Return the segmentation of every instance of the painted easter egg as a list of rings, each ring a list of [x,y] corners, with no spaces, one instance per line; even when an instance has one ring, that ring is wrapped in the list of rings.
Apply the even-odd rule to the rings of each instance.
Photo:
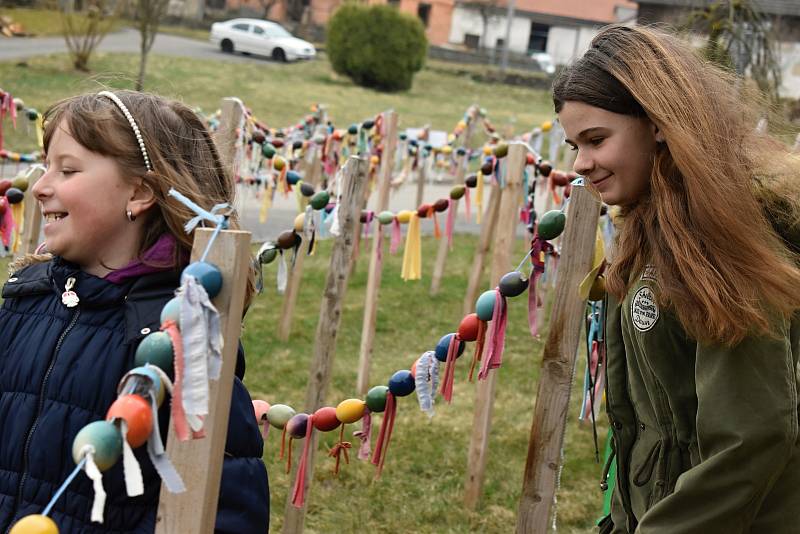
[[[423,204],[418,207],[417,212],[418,217],[422,218],[426,218],[427,217],[429,212],[432,208],[432,205],[428,204]]]
[[[528,288],[529,280],[520,271],[513,271],[504,275],[500,280],[498,286],[501,294],[506,297],[515,297],[520,295]]]
[[[408,137],[406,133],[404,132],[402,133],[400,133],[398,137],[400,141],[406,141]]]
[[[273,168],[277,171],[279,172],[283,170],[286,165],[286,160],[279,156],[277,156],[273,158]],[[288,180],[288,176],[287,177],[287,182]],[[288,175],[288,171],[287,174]]]
[[[149,388],[152,387],[156,393],[156,404],[160,407],[165,397],[165,386],[162,381],[161,376],[156,370],[155,366],[151,365],[143,365],[145,366],[136,367],[129,372],[130,375],[134,375],[141,377],[140,381],[143,385],[136,387],[132,392],[147,397]]]
[[[27,191],[29,183],[28,180],[25,176],[18,176],[12,180],[12,187],[17,189],[23,192],[23,193]]]
[[[288,230],[283,232],[279,235],[277,239],[277,243],[280,248],[285,250],[290,249],[294,247],[299,244],[302,240],[301,236],[293,230]]]
[[[458,156],[462,156],[466,155],[467,152],[465,148],[463,147],[459,147],[456,149],[456,153]]]
[[[277,244],[270,242],[266,242],[261,248],[258,258],[259,262],[263,264],[268,264],[275,260],[277,256],[278,252],[278,248]]]
[[[351,135],[356,135],[358,132],[358,125],[356,124],[351,124],[348,128],[347,132]]]
[[[5,195],[6,192],[13,186],[13,182],[9,179],[1,179],[0,182],[0,195]]]
[[[288,170],[286,173],[286,180],[289,185],[295,185],[300,182],[302,178],[300,174],[293,170]],[[301,188],[301,194],[302,192],[302,186]]]
[[[5,196],[0,196],[0,215],[4,214],[8,208],[9,203]]]
[[[483,163],[480,169],[482,174],[485,176],[491,175],[494,169],[494,162],[490,160]]]
[[[308,414],[302,413],[296,413],[286,424],[286,431],[293,439],[300,439],[305,437],[308,431],[308,426],[309,418]]]
[[[484,156],[488,156],[492,154],[492,147],[488,145],[484,145],[482,149],[483,154]]]
[[[469,174],[465,179],[465,183],[466,187],[473,188],[477,187],[477,174]]]
[[[368,210],[362,210],[360,213],[359,219],[362,224],[363,224],[367,223],[370,219],[370,211]]]
[[[393,222],[394,218],[394,214],[390,211],[383,211],[378,214],[378,219],[379,223],[383,225],[387,225]]]
[[[305,221],[305,213],[301,211],[295,218],[293,224],[294,231],[299,233],[303,232]]]
[[[538,231],[539,237],[545,240],[550,240],[556,238],[563,232],[566,221],[566,216],[561,210],[550,210],[542,215],[538,225]]]
[[[267,159],[271,159],[275,156],[276,152],[276,148],[272,143],[267,143],[262,146],[262,155]]]
[[[480,320],[476,313],[471,313],[463,318],[458,328],[458,335],[465,341],[471,342],[477,340]]]
[[[435,348],[435,355],[438,360],[444,362],[447,360],[447,355],[451,339],[456,333],[450,333],[442,337],[438,342]],[[464,341],[459,341],[458,351],[457,349],[456,357],[460,357],[459,356],[464,353],[465,345]]]
[[[385,410],[386,399],[389,388],[383,385],[375,386],[369,390],[366,396],[366,405],[371,412],[381,413]]]
[[[446,211],[449,207],[449,203],[448,199],[439,199],[433,204],[433,208],[435,212],[442,212]]]
[[[529,152],[529,153],[526,154],[526,165],[534,165],[536,160],[533,154]]]
[[[255,143],[262,144],[266,141],[266,137],[263,131],[259,130],[254,130],[252,134],[252,139]]]
[[[449,194],[450,198],[454,200],[461,199],[465,194],[465,185],[457,185],[452,188]]]
[[[113,466],[121,455],[123,446],[121,434],[115,425],[107,421],[97,421],[84,426],[76,436],[73,442],[72,451],[73,460],[77,465],[82,459],[82,451],[86,445],[91,445],[94,449],[94,460],[100,471],[105,471]]]
[[[542,131],[545,132],[549,132],[552,128],[553,125],[552,121],[544,121],[541,126]]]
[[[508,145],[505,143],[500,143],[495,146],[493,150],[493,154],[498,158],[504,158],[508,153]]]
[[[135,366],[143,366],[148,363],[156,366],[169,375],[173,374],[174,364],[173,366],[174,354],[172,341],[169,335],[165,332],[161,331],[151,333],[144,337],[137,348],[135,355]]]
[[[273,404],[269,409],[267,413],[267,418],[270,425],[278,429],[283,429],[291,418],[296,414],[295,410],[289,406],[284,404]]]
[[[551,171],[550,175],[550,179],[555,186],[562,187],[566,186],[569,182],[569,179],[566,173],[559,171]]]
[[[539,163],[537,167],[539,171],[543,176],[548,177],[551,173],[553,169],[553,168],[552,164],[548,161],[542,161],[544,162]]]
[[[410,222],[412,216],[412,212],[408,210],[401,210],[401,211],[397,213],[397,218],[398,222],[402,224],[406,224]]]
[[[280,137],[276,137],[272,140],[272,144],[276,147],[274,148],[282,148],[284,145],[284,140]],[[278,135],[282,136],[284,134],[280,133]]]
[[[449,145],[445,145],[440,148],[441,152],[446,155],[450,155],[452,153],[453,149],[453,147]]]
[[[26,111],[27,118],[32,121],[34,121],[38,119],[38,111],[34,108],[28,108]]]
[[[190,263],[183,271],[181,279],[187,276],[192,276],[201,284],[207,293],[210,299],[215,298],[221,290],[223,281],[221,271],[217,266],[207,262],[198,262]]]
[[[305,197],[313,197],[315,193],[315,189],[314,188],[311,184],[305,183],[301,183],[300,188],[301,194]]]
[[[267,415],[271,405],[267,402],[263,400],[259,399],[254,399],[252,402],[255,418],[259,425],[267,423],[268,419]]]
[[[336,415],[336,408],[332,407],[323,407],[314,412],[313,420],[313,424],[316,429],[324,432],[328,432],[334,430],[340,426],[341,422]]]
[[[371,120],[365,120],[362,124],[362,128],[368,130],[372,129],[375,124],[375,121],[370,119]]]
[[[336,416],[338,420],[345,424],[355,423],[363,417],[366,406],[366,404],[363,400],[351,398],[352,399],[347,399],[339,403],[336,408]]]
[[[160,316],[160,323],[163,325],[165,321],[172,320],[176,325],[180,330],[180,313],[181,301],[177,296],[168,301],[162,309]]]
[[[494,289],[483,292],[476,301],[476,313],[479,319],[483,321],[490,321],[493,315],[496,297]]]
[[[292,147],[293,150],[297,150],[303,148],[303,141],[301,140],[297,140],[293,142]]]
[[[5,192],[5,196],[10,204],[17,204],[23,201],[24,197],[24,193],[19,189],[15,187],[11,187]]]
[[[402,397],[411,394],[415,389],[415,380],[410,371],[408,370],[399,370],[394,373],[389,380],[388,384],[388,388],[395,397]]]
[[[152,407],[144,398],[139,395],[134,394],[119,396],[110,407],[106,415],[107,422],[117,418],[125,420],[128,429],[126,438],[131,447],[135,448],[139,447],[145,443],[152,432],[153,424]]]
[[[326,207],[330,200],[330,194],[326,191],[322,190],[314,194],[310,201],[311,207],[316,210],[320,210]]]
[[[17,521],[10,530],[8,534],[60,534],[55,522],[47,516],[35,514],[26,516]]]

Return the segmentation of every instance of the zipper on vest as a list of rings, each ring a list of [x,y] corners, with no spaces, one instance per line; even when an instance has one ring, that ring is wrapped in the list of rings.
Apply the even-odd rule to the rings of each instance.
[[[18,488],[17,495],[12,516],[12,520],[16,517],[22,499],[23,489],[28,475],[27,470],[29,462],[29,447],[43,409],[45,389],[57,359],[59,352],[64,340],[75,325],[80,315],[80,308],[77,308],[68,325],[62,332],[58,340],[39,390],[39,398],[36,415],[32,424],[26,436],[25,444],[23,454],[23,465],[22,476]],[[10,532],[10,525],[9,528],[6,532]]]

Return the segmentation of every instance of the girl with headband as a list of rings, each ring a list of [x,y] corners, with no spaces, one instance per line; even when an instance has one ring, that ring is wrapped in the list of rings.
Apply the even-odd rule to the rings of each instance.
[[[167,194],[172,187],[202,207],[233,201],[234,185],[202,121],[185,105],[149,94],[128,91],[104,92],[72,97],[57,103],[45,115],[44,147],[47,170],[31,189],[45,217],[43,253],[12,266],[13,274],[4,287],[0,324],[4,342],[0,357],[0,531],[4,532],[20,517],[39,513],[74,467],[70,447],[78,431],[93,421],[102,420],[117,396],[117,383],[134,365],[134,355],[140,340],[160,327],[160,310],[174,295],[182,269],[187,266],[193,239],[182,227],[195,214]],[[242,383],[246,364],[240,344],[233,389],[215,532],[229,533],[267,532],[269,517],[269,493],[266,469],[261,459],[263,444],[248,393]],[[135,450],[143,473],[144,495],[130,499],[126,494],[121,461],[102,475],[108,497],[103,525],[89,521],[93,495],[91,480],[80,475],[55,503],[50,516],[64,533],[154,532],[160,481],[143,447]],[[170,403],[163,403],[159,419],[165,437]],[[249,275],[246,305],[253,293],[253,272]],[[228,225],[235,229],[239,223],[233,213]],[[77,298],[62,299],[71,290]]]
[[[553,100],[569,144],[578,154],[573,168],[596,188],[605,203],[619,207],[615,248],[606,276],[607,407],[618,468],[610,516],[601,521],[601,533],[797,533],[796,513],[800,508],[800,443],[798,432],[798,361],[800,357],[800,268],[800,162],[783,144],[756,130],[758,119],[732,77],[702,60],[686,42],[655,29],[613,26],[600,31],[583,57],[561,73],[554,82]]]

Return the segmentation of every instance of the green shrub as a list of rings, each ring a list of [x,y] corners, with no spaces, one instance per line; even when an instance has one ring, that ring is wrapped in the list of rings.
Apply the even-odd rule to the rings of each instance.
[[[408,90],[411,86],[414,73],[423,67],[427,51],[427,41],[422,23],[417,17],[399,12],[396,8],[386,5],[366,6],[346,3],[335,12],[328,25],[327,50],[333,69],[338,73],[350,77],[356,84],[385,91]]]

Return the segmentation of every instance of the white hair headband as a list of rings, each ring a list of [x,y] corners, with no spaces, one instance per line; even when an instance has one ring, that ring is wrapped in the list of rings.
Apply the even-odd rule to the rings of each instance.
[[[97,95],[107,97],[113,101],[119,108],[128,121],[134,133],[141,151],[147,171],[153,171],[144,142],[138,126],[129,110],[117,95],[109,91],[101,91]]]

